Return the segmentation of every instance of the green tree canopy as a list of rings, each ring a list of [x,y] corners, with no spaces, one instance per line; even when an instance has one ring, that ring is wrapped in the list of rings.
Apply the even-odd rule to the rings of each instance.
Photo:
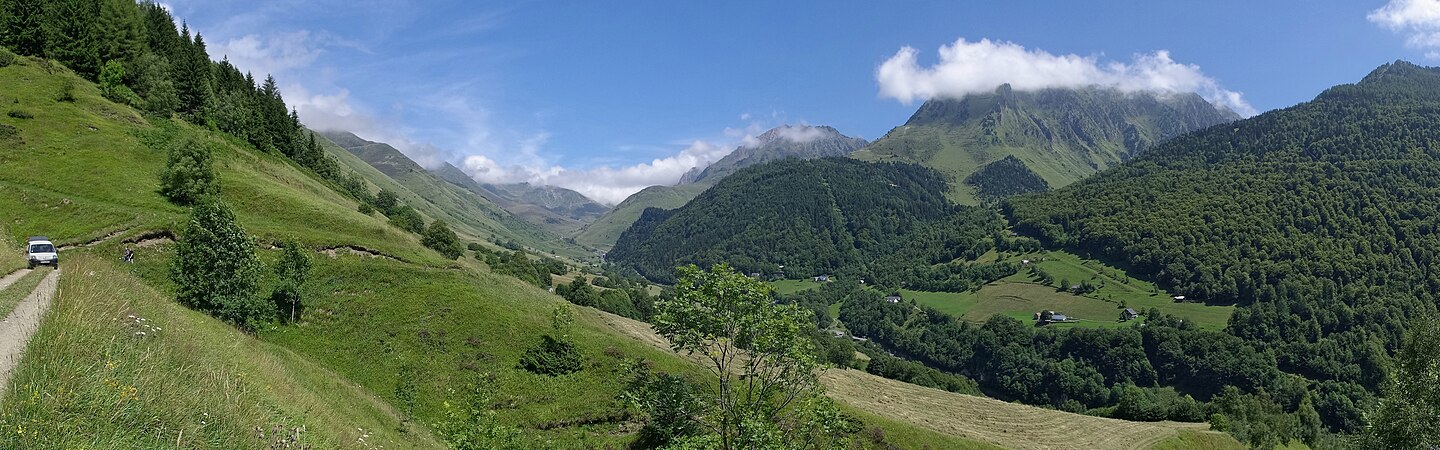
[[[712,431],[724,449],[770,447],[798,437],[796,432],[788,437],[781,430],[795,430],[794,425],[805,420],[798,411],[787,409],[798,401],[806,401],[820,394],[816,371],[819,365],[807,333],[812,326],[808,312],[794,305],[774,303],[768,286],[725,265],[716,265],[707,272],[692,265],[680,268],[675,297],[658,302],[654,325],[656,330],[669,341],[675,351],[700,356],[717,383],[710,403],[714,408],[695,418]]]
[[[230,208],[216,199],[206,199],[193,208],[188,222],[176,246],[176,254],[171,263],[170,275],[177,288],[177,300],[184,305],[207,313],[246,329],[253,330],[273,318],[273,308],[258,294],[261,265],[255,254],[255,243],[238,222]]]

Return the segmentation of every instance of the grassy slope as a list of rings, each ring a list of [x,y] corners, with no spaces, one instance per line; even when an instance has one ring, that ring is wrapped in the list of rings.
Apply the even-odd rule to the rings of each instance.
[[[412,161],[396,161],[385,166],[391,168],[417,168],[416,171],[397,169],[393,177],[385,173],[321,135],[317,134],[317,140],[327,152],[344,166],[353,170],[377,188],[383,188],[397,193],[402,200],[430,219],[443,219],[459,234],[468,241],[487,240],[498,237],[502,240],[513,239],[549,253],[574,258],[587,256],[586,252],[564,241],[558,236],[544,231],[507,212],[500,206],[481,196],[454,185],[418,168]],[[387,158],[404,158],[397,152],[385,152]]]
[[[397,414],[390,406],[347,380],[278,345],[264,342],[177,304],[106,258],[72,254],[60,279],[60,292],[13,378],[0,411],[0,448],[258,448],[269,442],[258,439],[257,426],[273,439],[273,429],[303,427],[300,442],[323,448],[439,448],[437,441],[422,427],[403,433],[396,430]]]
[[[27,263],[23,246],[13,242],[8,233],[0,231],[0,276],[25,267]],[[0,230],[5,229],[1,225]]]
[[[1039,254],[1005,255],[1001,259],[1016,261],[1045,259],[1037,264],[1059,283],[1067,279],[1074,285],[1084,281],[1103,286],[1095,292],[1082,296],[1057,291],[1053,286],[1039,284],[1025,271],[986,285],[977,292],[943,293],[903,291],[903,297],[970,321],[981,322],[996,314],[1003,314],[1030,322],[1034,313],[1043,310],[1054,310],[1079,319],[1076,323],[1056,324],[1062,327],[1110,327],[1129,326],[1134,322],[1119,323],[1118,318],[1123,305],[1142,312],[1151,307],[1196,322],[1201,328],[1218,330],[1225,326],[1234,306],[1213,306],[1196,303],[1174,303],[1169,294],[1157,289],[1154,284],[1130,277],[1121,270],[1093,260],[1085,260],[1064,251],[1050,251]]]
[[[976,205],[972,188],[959,182],[982,166],[1010,155],[1016,156],[1054,188],[1070,184],[1097,171],[1071,153],[1023,147],[996,146],[987,142],[979,142],[973,137],[981,135],[978,123],[967,123],[964,127],[952,128],[936,125],[908,125],[895,128],[885,138],[851,155],[855,158],[868,161],[911,161],[937,169],[953,178],[949,197],[958,204]],[[1101,164],[1100,171],[1108,167]]]
[[[710,187],[711,183],[697,183],[677,186],[653,186],[636,193],[584,228],[575,236],[575,240],[581,244],[604,250],[612,248],[620,235],[638,219],[645,208],[654,207],[665,209],[672,209],[681,207]]]

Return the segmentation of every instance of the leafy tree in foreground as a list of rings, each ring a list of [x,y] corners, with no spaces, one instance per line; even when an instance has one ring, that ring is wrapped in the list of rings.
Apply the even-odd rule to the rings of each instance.
[[[214,199],[207,199],[194,207],[187,225],[177,244],[176,255],[171,264],[170,276],[177,286],[177,300],[188,307],[205,312],[248,330],[253,330],[273,318],[274,309],[258,294],[261,265],[255,254],[255,243],[236,220],[234,213],[222,203]]]
[[[1368,423],[1357,448],[1424,449],[1440,447],[1440,435],[1435,434],[1440,428],[1440,327],[1432,322],[1423,320],[1414,322],[1405,346],[1396,356],[1395,367],[1390,383],[1384,388],[1384,396],[1366,417]]]
[[[208,147],[190,138],[182,138],[170,146],[168,160],[165,168],[160,175],[160,193],[175,203],[185,205],[194,204],[204,197],[217,192],[216,175],[212,167],[211,151]]]
[[[831,409],[812,408],[821,394],[816,374],[819,365],[807,332],[812,326],[809,314],[798,306],[773,303],[769,287],[724,265],[718,265],[706,272],[692,265],[678,269],[680,277],[674,298],[658,301],[654,325],[656,330],[668,340],[675,351],[701,355],[703,363],[715,378],[717,387],[706,411],[691,418],[710,431],[709,435],[690,438],[681,443],[704,443],[728,450],[738,448],[810,448],[843,443],[843,433],[837,441],[814,440],[816,429],[839,428],[840,416]]]
[[[297,241],[291,239],[284,242],[282,254],[274,269],[278,280],[277,286],[272,294],[272,299],[275,303],[278,313],[282,316],[288,315],[288,323],[293,323],[301,317],[304,307],[301,291],[311,266],[311,259],[307,252]]]

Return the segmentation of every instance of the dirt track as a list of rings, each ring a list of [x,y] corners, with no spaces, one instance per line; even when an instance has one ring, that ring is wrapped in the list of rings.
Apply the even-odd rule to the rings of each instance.
[[[59,269],[47,274],[34,291],[17,305],[10,315],[0,322],[0,400],[3,400],[9,377],[19,362],[29,340],[36,330],[45,313],[48,309],[57,290]],[[0,288],[7,287],[29,270],[22,270],[0,279]]]

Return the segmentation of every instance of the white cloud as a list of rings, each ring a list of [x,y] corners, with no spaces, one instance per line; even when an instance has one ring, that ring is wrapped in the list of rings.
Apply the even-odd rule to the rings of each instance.
[[[617,204],[632,194],[650,186],[676,184],[684,173],[695,167],[704,167],[733,151],[734,146],[696,140],[675,155],[629,166],[576,169],[552,166],[503,165],[484,155],[472,155],[465,157],[460,166],[462,170],[477,180],[486,183],[527,183],[559,186],[579,192],[594,200],[607,204]]]
[[[1425,51],[1426,58],[1440,60],[1440,33],[1440,0],[1392,0],[1385,5],[1369,13],[1366,18],[1371,22],[1385,27],[1393,31],[1406,34],[1406,46]]]
[[[1102,62],[1097,58],[1071,54],[1057,55],[1038,49],[1030,50],[1016,43],[983,39],[973,43],[962,38],[939,49],[939,62],[932,67],[921,67],[917,61],[918,50],[907,45],[881,64],[875,72],[881,95],[907,103],[935,98],[958,98],[970,94],[991,92],[1001,84],[1009,83],[1014,89],[1029,91],[1050,88],[1072,88],[1099,86],[1130,92],[1181,93],[1195,92],[1217,105],[1226,107],[1248,117],[1256,112],[1239,93],[1222,88],[1216,80],[1206,76],[1197,65],[1176,63],[1165,50],[1136,55],[1129,64],[1116,61]]]
[[[826,133],[820,128],[806,125],[796,126],[786,125],[775,130],[778,136],[792,142],[801,144],[811,142],[825,136]]]
[[[212,58],[228,58],[231,63],[244,72],[250,72],[259,80],[263,80],[267,75],[278,74],[294,69],[308,67],[318,59],[323,51],[320,45],[308,30],[302,30],[291,32],[262,35],[250,34],[211,45],[208,50]]]

